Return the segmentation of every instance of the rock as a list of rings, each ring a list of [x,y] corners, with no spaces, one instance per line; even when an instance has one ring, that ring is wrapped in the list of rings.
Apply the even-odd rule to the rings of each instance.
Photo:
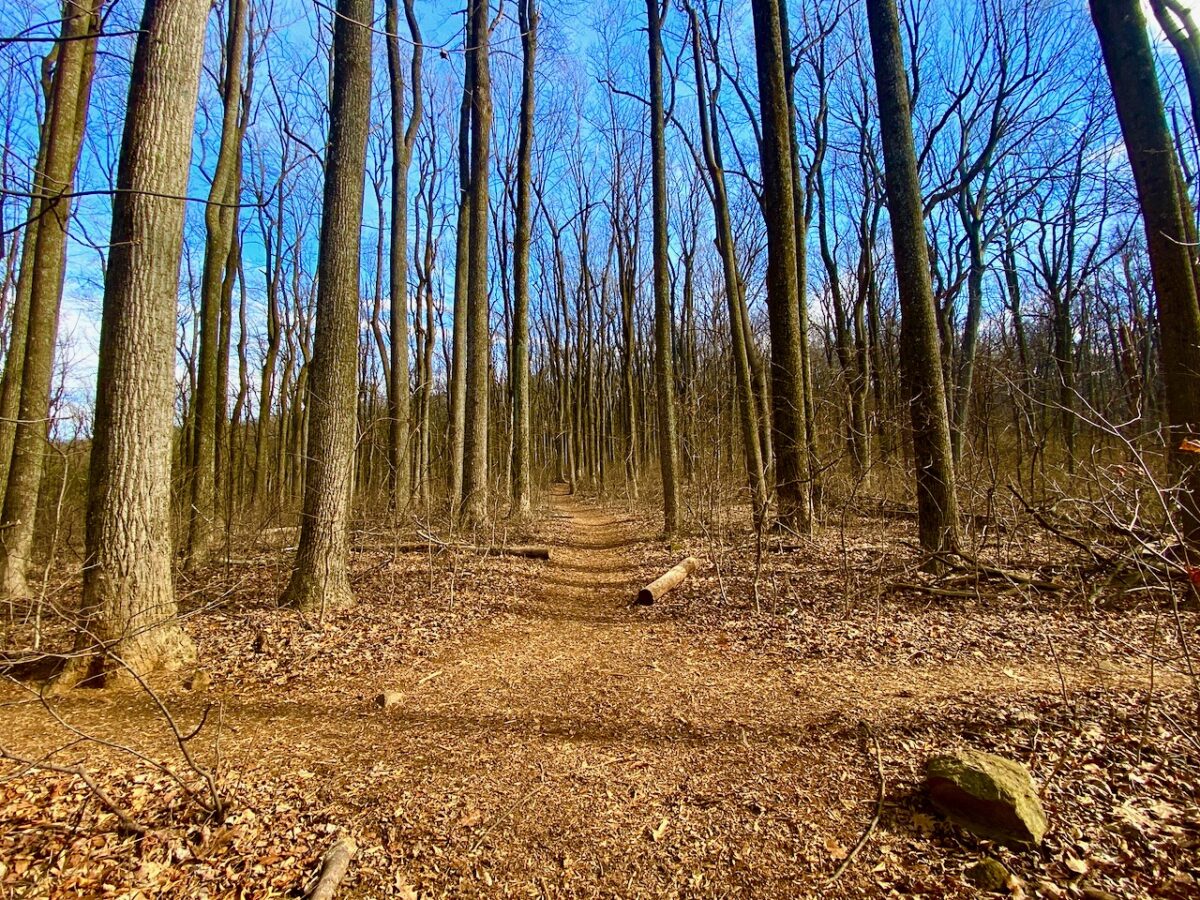
[[[966,870],[965,875],[970,882],[982,890],[992,892],[1001,892],[1006,890],[1010,876],[1005,866],[993,857],[985,857]]]
[[[400,703],[402,699],[402,694],[397,691],[385,691],[376,696],[374,701],[377,706],[385,709]]]
[[[183,681],[183,687],[187,690],[197,692],[203,692],[207,690],[210,685],[211,680],[209,675],[206,670],[197,668],[186,676]]]
[[[948,819],[980,837],[1015,843],[1040,843],[1048,824],[1030,773],[1025,766],[1009,759],[971,749],[963,749],[950,754],[933,757],[926,764],[926,790],[931,801]]]

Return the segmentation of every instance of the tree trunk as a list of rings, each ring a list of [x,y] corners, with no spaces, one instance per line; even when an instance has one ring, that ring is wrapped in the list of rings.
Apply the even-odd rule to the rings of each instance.
[[[81,627],[76,641],[80,654],[70,662],[59,682],[61,687],[121,680],[126,667],[139,673],[185,666],[195,661],[194,646],[178,625],[171,569],[170,500],[177,294],[185,203],[175,199],[186,191],[208,3],[203,0],[147,0],[135,51],[117,179],[100,339],[97,402],[88,484],[88,505]]]
[[[709,176],[709,186],[716,228],[716,242],[722,261],[727,311],[729,318],[737,405],[742,434],[743,453],[755,524],[759,524],[766,518],[767,494],[762,448],[760,443],[747,336],[743,328],[741,282],[718,135],[713,128],[710,113],[715,97],[708,86],[702,53],[698,18],[694,9],[689,6],[700,132],[702,149]]]
[[[517,188],[513,253],[514,257],[514,300],[512,352],[510,367],[513,427],[512,478],[511,501],[513,516],[528,517],[531,507],[530,392],[529,303],[529,258],[531,234],[531,178],[535,96],[535,63],[539,14],[535,0],[518,0],[518,18],[522,39],[522,82],[517,169]]]
[[[1138,0],[1091,0],[1091,10],[1114,95],[1118,116],[1141,208],[1159,317],[1160,351],[1165,387],[1173,468],[1183,481],[1180,501],[1183,513],[1182,530],[1193,548],[1200,540],[1200,469],[1185,442],[1200,436],[1200,305],[1194,220],[1167,125],[1152,52]]]
[[[469,198],[470,219],[468,265],[466,413],[468,424],[464,436],[463,518],[467,523],[480,524],[486,520],[489,489],[488,425],[491,346],[488,267],[489,211],[489,167],[492,108],[489,58],[489,5],[487,0],[471,0],[468,51],[473,60],[471,86],[471,188]]]
[[[761,160],[763,183],[762,205],[767,235],[767,300],[771,339],[771,374],[772,416],[775,438],[775,479],[780,525],[801,534],[812,533],[812,503],[804,393],[804,372],[799,311],[800,295],[796,266],[797,256],[791,137],[792,122],[787,86],[782,0],[752,0],[762,126]]]
[[[308,611],[334,609],[353,602],[346,568],[356,422],[355,411],[358,333],[360,240],[371,85],[371,31],[372,0],[338,0],[333,39],[333,84],[320,237],[318,253],[316,324],[307,402],[311,410],[308,430],[302,523],[295,566],[281,602]]]
[[[448,492],[452,512],[459,509],[463,499],[467,377],[467,336],[469,313],[469,301],[471,161],[470,154],[471,102],[474,54],[466,53],[466,71],[459,115],[458,153],[459,169],[459,197],[454,286],[454,306],[452,318],[452,358],[449,391],[449,412],[448,441],[449,447]]]
[[[934,553],[954,552],[958,544],[958,514],[944,382],[941,369],[937,317],[932,291],[923,213],[923,203],[913,140],[907,80],[895,0],[867,0],[867,14],[875,70],[887,195],[901,308],[901,367],[911,414],[920,543],[925,552]]]
[[[226,283],[233,277],[229,265],[236,221],[233,207],[240,189],[238,112],[241,98],[241,70],[247,11],[246,0],[230,0],[225,38],[224,75],[221,85],[223,114],[218,155],[205,209],[206,242],[201,285],[198,376],[194,403],[192,457],[188,462],[191,490],[186,558],[188,568],[193,570],[207,563],[212,547],[217,515],[216,488],[218,415],[222,412],[221,369],[228,370],[228,354],[222,356],[223,304]]]
[[[407,284],[408,223],[408,182],[412,151],[423,114],[421,71],[423,52],[420,32],[413,8],[413,0],[404,0],[406,18],[412,38],[411,79],[412,111],[406,126],[404,122],[404,84],[398,32],[398,0],[387,0],[386,12],[387,50],[391,110],[392,152],[391,238],[389,249],[390,349],[387,395],[389,411],[388,449],[390,504],[397,511],[408,505],[411,489],[411,472],[409,448],[410,395]]]
[[[672,336],[672,317],[669,279],[665,120],[662,84],[662,45],[661,30],[668,6],[658,0],[646,0],[648,19],[653,212],[653,260],[655,373],[659,435],[659,450],[663,495],[664,533],[670,537],[679,527],[678,477],[679,461],[675,395],[675,381]]]
[[[72,205],[71,195],[86,123],[102,0],[88,0],[80,5],[66,4],[48,106],[45,165],[41,180],[42,200],[37,223],[32,223],[24,251],[32,254],[27,332],[23,352],[17,422],[0,526],[0,594],[11,597],[28,595],[26,571],[31,560],[49,427],[50,399],[67,249],[66,240]]]

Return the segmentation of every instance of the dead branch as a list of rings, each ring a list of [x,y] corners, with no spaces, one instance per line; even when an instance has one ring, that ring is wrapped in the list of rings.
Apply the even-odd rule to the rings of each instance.
[[[870,726],[863,722],[862,727],[873,748],[874,758],[876,765],[878,787],[876,804],[874,813],[866,828],[834,872],[829,878],[827,883],[831,884],[838,880],[870,838],[881,818],[886,790],[886,782],[884,773],[880,748],[876,737]]]
[[[347,873],[350,864],[357,851],[357,844],[351,836],[342,836],[326,852],[322,860],[321,869],[312,886],[306,894],[307,900],[332,900],[339,885]]]
[[[80,779],[97,799],[118,818],[123,830],[140,835],[146,833],[147,829],[135,821],[123,810],[115,802],[89,775],[80,764],[70,766],[53,763],[46,760],[33,760],[17,755],[0,745],[0,759],[5,759],[25,767],[27,771],[47,771],[70,775]]]
[[[548,546],[532,545],[488,546],[484,545],[454,544],[437,541],[426,541],[397,544],[389,548],[396,554],[415,553],[434,553],[451,550],[480,555],[512,556],[544,560],[550,560],[552,552]],[[355,547],[356,550],[371,549],[364,547]]]

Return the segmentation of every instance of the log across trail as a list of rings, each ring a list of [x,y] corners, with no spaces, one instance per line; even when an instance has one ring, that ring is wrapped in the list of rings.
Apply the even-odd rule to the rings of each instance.
[[[655,580],[641,589],[636,596],[635,602],[640,605],[650,605],[681,584],[702,566],[702,561],[694,557],[687,557]]]

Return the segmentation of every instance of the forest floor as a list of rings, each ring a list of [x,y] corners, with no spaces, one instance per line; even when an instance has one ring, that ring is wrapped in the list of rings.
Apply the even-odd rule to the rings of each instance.
[[[206,822],[171,777],[118,749],[79,743],[53,757],[63,763],[81,759],[100,785],[149,831],[129,835],[73,775],[0,771],[0,896],[299,896],[338,833],[352,834],[359,848],[339,897],[689,897],[974,896],[963,870],[988,853],[1008,865],[1013,897],[1200,897],[1200,754],[1194,744],[1195,700],[1172,637],[1173,619],[1155,603],[1106,608],[1009,596],[965,601],[878,588],[905,571],[911,555],[885,524],[865,522],[813,542],[810,552],[772,555],[754,600],[752,552],[716,552],[700,537],[671,548],[626,509],[557,494],[533,536],[553,547],[552,560],[390,553],[385,539],[360,546],[352,569],[358,605],[317,623],[273,607],[285,574],[278,551],[201,578],[181,592],[211,685],[200,691],[163,686],[161,695],[186,733],[212,708],[192,747],[198,762],[216,769],[232,810],[222,823]],[[1043,792],[1052,830],[1040,848],[1015,850],[990,845],[942,823],[920,795],[921,766],[930,753],[966,743],[1028,763]],[[0,687],[0,745],[39,757],[74,738],[63,726],[128,747],[188,775],[160,712],[145,694],[40,700],[15,682]],[[688,552],[712,558],[708,567],[653,607],[630,606],[637,589]],[[829,880],[878,811],[878,826],[836,881]],[[1200,632],[1195,611],[1181,620],[1194,643]],[[387,709],[373,703],[383,690],[398,693]]]

